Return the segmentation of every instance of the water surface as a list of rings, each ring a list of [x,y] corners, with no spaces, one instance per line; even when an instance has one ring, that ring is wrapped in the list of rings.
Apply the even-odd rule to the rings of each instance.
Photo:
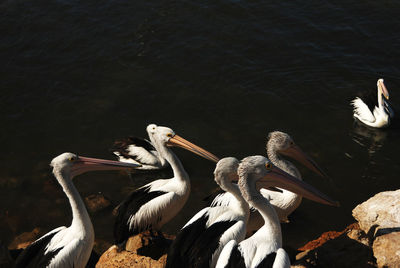
[[[75,152],[85,156],[112,158],[108,150],[115,139],[127,135],[146,136],[145,127],[150,123],[169,126],[182,136],[221,157],[263,154],[268,131],[284,130],[327,171],[331,179],[322,179],[301,167],[303,179],[342,203],[340,208],[327,207],[306,200],[292,216],[290,224],[283,227],[284,244],[296,248],[327,230],[340,230],[352,222],[351,210],[359,203],[381,191],[398,189],[400,133],[396,126],[383,130],[368,129],[354,122],[349,101],[362,91],[375,89],[377,79],[383,76],[395,107],[400,98],[399,89],[400,36],[397,29],[400,24],[400,1],[142,1],[101,1],[8,0],[0,3],[0,62],[1,122],[0,143],[2,147],[0,176],[1,184],[0,238],[8,243],[17,235],[38,226],[46,230],[70,223],[71,215],[69,206],[48,165],[52,158],[65,151]],[[197,211],[205,205],[201,200],[217,187],[212,178],[214,164],[180,149],[175,149],[191,177],[192,193],[186,206],[178,216],[163,229],[173,234]],[[83,197],[100,192],[117,205],[132,187],[141,186],[141,179],[133,183],[125,174],[97,172],[76,177],[75,184]],[[110,209],[92,215],[97,238],[111,241],[113,220]]]

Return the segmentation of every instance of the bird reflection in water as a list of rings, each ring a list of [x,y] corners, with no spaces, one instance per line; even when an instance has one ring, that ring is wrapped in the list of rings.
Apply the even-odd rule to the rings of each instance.
[[[376,152],[380,150],[383,146],[385,142],[387,135],[387,131],[381,129],[371,128],[364,125],[357,121],[355,121],[353,125],[353,129],[350,134],[352,138],[352,140],[361,146],[366,148],[371,159],[370,163],[372,164],[373,161],[372,158]]]

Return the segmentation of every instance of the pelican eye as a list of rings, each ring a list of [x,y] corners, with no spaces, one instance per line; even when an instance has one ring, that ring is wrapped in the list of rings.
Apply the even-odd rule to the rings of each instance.
[[[168,137],[173,137],[173,134],[172,133],[168,133],[167,136]]]
[[[271,170],[272,168],[272,164],[269,162],[268,161],[265,165],[265,166],[267,170]]]
[[[77,159],[74,157],[70,157],[67,159],[71,162],[75,161]]]

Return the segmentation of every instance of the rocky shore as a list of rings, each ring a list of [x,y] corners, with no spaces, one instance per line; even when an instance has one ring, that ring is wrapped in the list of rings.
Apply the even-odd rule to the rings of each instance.
[[[400,267],[400,190],[380,193],[359,205],[353,211],[353,216],[357,221],[341,231],[331,231],[323,233],[319,238],[310,242],[298,249],[292,267],[394,267]],[[96,240],[94,252],[105,252],[99,257],[93,254],[92,262],[86,267],[104,268],[109,267],[117,267],[160,268],[165,265],[168,249],[175,236],[166,235],[162,238],[152,238],[150,234],[146,232],[130,238],[124,246],[117,247],[106,242]],[[15,238],[13,242],[7,248],[0,242],[0,267],[12,267],[13,260],[20,250],[39,237],[41,229],[35,228],[32,232],[24,233]],[[107,202],[101,201],[102,206]]]

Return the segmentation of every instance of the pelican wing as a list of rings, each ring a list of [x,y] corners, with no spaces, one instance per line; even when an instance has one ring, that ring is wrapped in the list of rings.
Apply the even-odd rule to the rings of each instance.
[[[159,154],[158,153],[150,141],[140,138],[131,136],[115,141],[111,149],[112,153],[119,157],[119,160],[123,162],[130,162],[143,165],[143,169],[158,169],[163,167],[159,158]]]
[[[46,252],[47,247],[52,239],[56,234],[62,230],[67,228],[63,226],[55,229],[46,234],[38,239],[28,246],[18,257],[16,261],[16,268],[39,267],[46,267],[61,248],[53,251]]]
[[[230,241],[225,247],[220,255],[220,259],[219,259],[216,267],[219,268],[231,268],[242,267],[246,267],[244,258],[238,244],[237,245],[235,241]]]
[[[223,206],[229,206],[230,203],[235,201],[236,199],[231,193],[222,191],[214,198],[210,206],[212,207]]]
[[[354,116],[358,118],[363,121],[367,121],[371,123],[375,122],[375,117],[369,108],[361,99],[357,97],[351,103],[353,106]]]
[[[136,229],[130,230],[129,225],[130,220],[132,215],[136,214],[140,208],[148,202],[157,197],[167,193],[163,191],[150,191],[151,185],[148,184],[138,189],[133,192],[118,206],[117,213],[117,218],[115,222],[114,229],[114,236],[116,244],[124,242],[130,235],[136,234],[141,231]]]
[[[220,243],[220,239],[227,230],[238,222],[233,220],[225,221],[219,221],[208,226],[207,225],[209,218],[209,214],[201,210],[202,215],[199,218],[195,216],[197,219],[184,227],[177,236],[170,248],[167,260],[166,268],[171,267],[209,267],[212,256],[217,249]]]

